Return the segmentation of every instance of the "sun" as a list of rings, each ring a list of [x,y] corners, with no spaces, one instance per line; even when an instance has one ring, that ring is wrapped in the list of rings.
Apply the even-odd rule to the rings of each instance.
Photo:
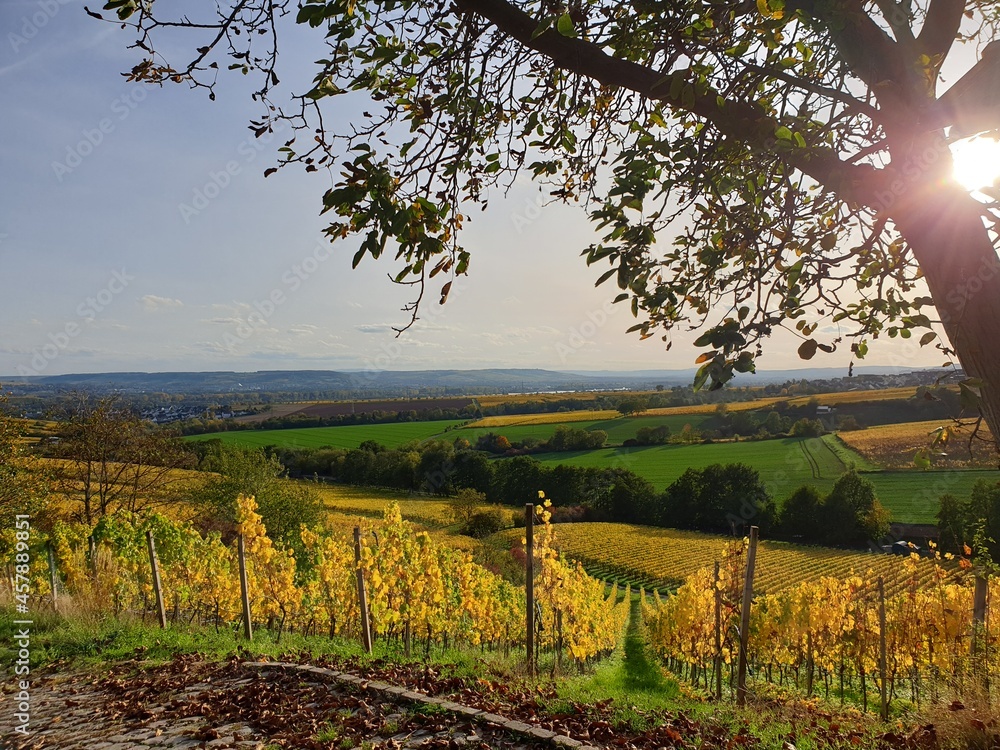
[[[985,137],[977,137],[960,141],[952,146],[954,163],[953,174],[954,180],[971,192],[984,187],[992,186],[1000,176],[1000,141]]]

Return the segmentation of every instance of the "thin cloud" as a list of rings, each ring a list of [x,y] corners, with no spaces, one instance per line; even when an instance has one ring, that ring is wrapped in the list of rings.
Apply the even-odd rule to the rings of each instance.
[[[142,297],[139,301],[145,311],[150,312],[154,312],[183,306],[183,302],[177,299],[162,297],[150,294]]]

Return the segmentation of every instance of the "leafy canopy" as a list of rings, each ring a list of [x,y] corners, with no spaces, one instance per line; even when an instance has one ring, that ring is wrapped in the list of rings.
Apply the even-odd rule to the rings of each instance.
[[[335,183],[322,197],[331,239],[359,238],[354,262],[393,255],[397,283],[414,285],[411,323],[429,286],[443,303],[455,278],[467,272],[472,257],[459,239],[470,214],[525,173],[546,186],[551,201],[581,202],[602,238],[582,251],[587,263],[604,269],[596,281],[618,286],[616,302],[629,305],[640,337],[660,336],[669,349],[672,331],[684,326],[701,327],[698,385],[721,386],[735,371],[752,371],[761,340],[780,325],[798,332],[801,358],[836,349],[846,335],[857,358],[878,335],[910,337],[916,329],[924,346],[936,339],[910,241],[893,223],[912,184],[933,184],[950,173],[951,156],[941,129],[956,117],[935,99],[942,66],[957,38],[973,47],[996,36],[997,5],[983,0],[681,0],[677,2],[586,0],[304,0],[294,20],[324,34],[327,50],[311,83],[283,103],[273,101],[278,33],[292,9],[288,1],[230,0],[206,21],[158,18],[161,3],[113,0],[104,6],[135,27],[144,60],[131,71],[133,80],[188,82],[213,92],[219,60],[244,73],[260,73],[264,116],[251,124],[259,137],[285,119],[296,131],[281,149],[281,166],[298,163],[308,171],[329,170]],[[155,52],[154,40],[170,24],[199,29],[207,41],[185,65],[175,69]],[[358,108],[362,115],[331,131],[324,120],[337,107]]]

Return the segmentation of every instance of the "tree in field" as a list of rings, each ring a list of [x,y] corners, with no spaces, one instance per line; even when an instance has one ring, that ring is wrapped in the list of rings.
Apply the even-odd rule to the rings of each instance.
[[[744,464],[735,463],[723,465],[716,464],[700,469],[689,469],[669,486],[662,497],[658,515],[654,516],[656,525],[744,535],[752,524],[767,534],[776,517],[775,506],[767,488],[756,469]]]
[[[962,502],[951,493],[940,496],[939,507],[936,517],[937,524],[940,532],[939,545],[940,549],[945,552],[960,552],[966,541],[965,524],[965,508]]]
[[[810,485],[806,485],[799,488],[785,501],[781,509],[779,519],[779,526],[784,533],[793,537],[800,537],[806,541],[821,541],[825,530],[822,515],[822,509],[823,499],[816,488]]]
[[[473,489],[465,488],[459,490],[454,497],[450,498],[448,502],[449,510],[455,523],[463,525],[467,525],[472,518],[486,503],[486,494]]]
[[[616,408],[622,415],[627,417],[632,416],[636,416],[647,410],[649,405],[649,401],[647,397],[643,396],[629,396],[618,401]]]
[[[604,267],[597,283],[613,282],[637,321],[630,330],[670,345],[672,331],[690,325],[702,327],[697,385],[720,386],[738,372],[753,370],[762,341],[779,325],[797,333],[801,358],[847,346],[861,359],[877,337],[917,337],[921,346],[933,344],[938,321],[948,338],[935,345],[958,359],[970,378],[964,389],[966,408],[980,408],[994,435],[1000,435],[1000,348],[991,345],[1000,315],[1000,262],[996,253],[997,192],[974,196],[953,179],[950,139],[999,128],[996,92],[998,5],[983,0],[693,0],[665,3],[599,0],[306,0],[294,20],[315,29],[328,47],[311,82],[293,81],[290,101],[275,102],[277,48],[289,0],[227,0],[201,18],[171,17],[163,1],[112,0],[104,6],[136,30],[139,60],[130,79],[155,83],[178,81],[213,91],[219,66],[260,74],[261,118],[250,125],[261,136],[283,119],[294,128],[278,165],[301,164],[306,171],[329,170],[334,183],[321,197],[331,239],[360,238],[354,263],[388,254],[396,259],[395,281],[414,285],[413,318],[429,287],[441,302],[471,262],[460,233],[472,214],[523,171],[545,186],[552,200],[580,202],[603,238],[583,250],[587,263]],[[166,61],[156,50],[162,34],[179,26],[202,36],[185,62]],[[339,97],[367,103],[337,131],[324,126]],[[953,54],[961,41],[966,59]]]
[[[872,483],[851,469],[840,477],[824,500],[820,512],[824,532],[822,538],[824,543],[847,546],[862,546],[871,541],[879,541],[889,531],[889,513],[878,500]]]
[[[63,472],[63,481],[71,498],[79,495],[81,507],[75,514],[89,526],[105,515],[120,509],[134,512],[177,501],[179,496],[172,486],[174,469],[193,467],[196,458],[179,443],[141,418],[116,395],[95,400],[81,393],[70,405],[59,434],[60,440],[55,449],[55,455],[68,461],[69,469]]]
[[[211,462],[204,463],[203,468],[217,473],[190,494],[191,503],[199,510],[201,527],[221,530],[227,538],[232,534],[238,519],[239,510],[237,499],[243,496],[255,498],[255,512],[259,514],[267,528],[269,536],[301,554],[305,550],[299,533],[302,525],[311,526],[320,520],[322,513],[322,503],[316,492],[303,484],[291,482],[285,478],[285,467],[273,456],[269,456],[261,449],[244,448],[239,446],[222,446]]]

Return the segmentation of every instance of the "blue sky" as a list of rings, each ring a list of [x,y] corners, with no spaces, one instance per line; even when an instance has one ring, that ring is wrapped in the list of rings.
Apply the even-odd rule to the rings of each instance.
[[[275,161],[279,138],[264,142],[253,139],[246,122],[260,114],[241,75],[223,71],[215,102],[185,86],[142,87],[121,77],[140,59],[127,49],[130,33],[87,17],[79,0],[4,0],[0,5],[0,103],[3,113],[0,143],[0,321],[0,374],[57,374],[66,372],[291,369],[542,367],[553,369],[680,369],[694,366],[693,334],[678,334],[669,353],[657,337],[644,342],[623,332],[633,322],[627,311],[609,306],[616,289],[592,286],[600,270],[587,269],[578,253],[594,239],[581,209],[561,206],[536,207],[537,188],[519,183],[505,200],[495,195],[486,214],[477,214],[463,241],[474,254],[469,277],[456,282],[446,306],[428,305],[421,321],[398,340],[389,328],[403,323],[407,292],[389,283],[390,262],[366,262],[351,271],[352,242],[330,246],[321,241],[320,199],[330,177],[288,169],[264,179],[261,173]],[[300,94],[313,76],[309,63],[321,53],[316,32],[293,28],[283,46],[277,95]],[[876,346],[866,364],[939,365],[939,354]],[[766,347],[763,368],[798,367],[794,338],[778,336]],[[811,361],[810,365],[848,367],[847,351]],[[329,115],[344,122],[349,110]]]

